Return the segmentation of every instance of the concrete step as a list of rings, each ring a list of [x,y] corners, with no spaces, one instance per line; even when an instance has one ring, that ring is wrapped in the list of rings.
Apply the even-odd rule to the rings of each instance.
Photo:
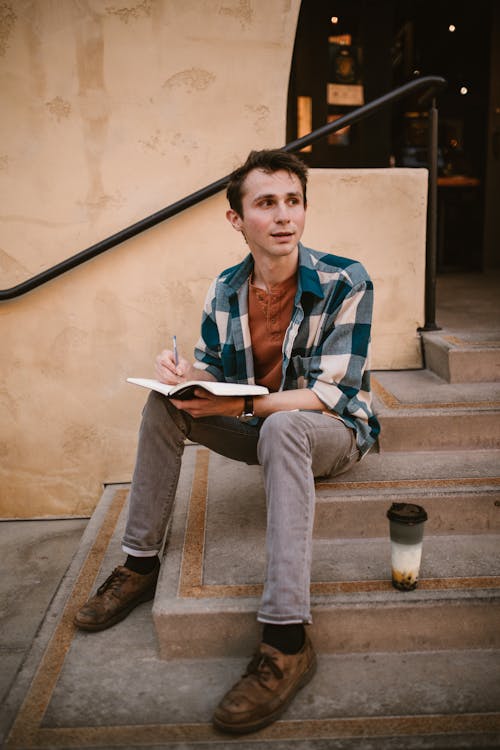
[[[475,331],[455,333],[444,330],[423,333],[422,338],[426,367],[445,380],[453,383],[500,382],[500,332],[492,331]]]
[[[390,583],[390,547],[385,516],[387,498],[377,505],[380,513],[379,527],[386,532],[378,538],[371,529],[369,537],[316,538],[312,577],[313,635],[320,653],[335,653],[500,647],[500,535],[496,533],[445,534],[442,527],[426,534],[420,583],[416,592],[398,593]],[[255,620],[264,572],[265,501],[259,477],[260,467],[245,467],[197,447],[190,454],[192,478],[179,489],[165,560],[153,609],[161,655],[167,659],[247,653],[257,637],[258,627]],[[350,513],[362,525],[365,502],[371,503],[362,497],[351,501]],[[373,461],[372,475],[382,468]],[[434,467],[434,478],[444,467]],[[488,522],[480,522],[476,528],[488,527]],[[493,511],[490,518],[498,524]],[[404,471],[400,461],[399,474]]]
[[[381,424],[381,434],[379,442],[381,451],[431,451],[435,450],[500,449],[500,383],[449,383],[428,370],[410,371],[377,371],[372,378],[375,409]]]
[[[316,676],[297,696],[288,710],[277,723],[255,734],[234,738],[224,736],[211,727],[211,718],[215,707],[225,691],[240,678],[251,654],[236,658],[173,660],[163,663],[158,661],[145,617],[139,632],[140,612],[135,612],[121,627],[125,632],[129,648],[126,655],[112,633],[99,635],[107,658],[95,660],[95,648],[80,638],[73,646],[72,662],[79,656],[78,672],[81,678],[76,685],[70,681],[75,672],[69,668],[62,674],[44,718],[45,733],[56,739],[68,727],[76,727],[86,746],[100,746],[99,741],[113,740],[107,747],[172,747],[184,749],[227,750],[234,747],[255,750],[408,750],[414,748],[492,748],[500,738],[500,718],[498,712],[500,690],[496,674],[500,666],[500,652],[487,650],[433,653],[416,652],[331,655],[320,657]]]
[[[317,495],[315,522],[315,536],[325,538],[387,536],[386,511],[393,502],[408,502],[424,505],[429,517],[426,526],[426,534],[447,534],[500,532],[500,451],[496,450],[458,451],[370,453],[349,472],[331,480],[319,480],[316,485]]]
[[[500,532],[500,450],[495,450],[458,452],[454,451],[370,453],[348,472],[332,479],[319,479],[316,484],[317,500],[314,533],[317,538],[346,538],[386,536],[389,530],[386,512],[393,502],[413,502],[425,506],[429,516],[426,528],[428,534],[467,534]],[[216,502],[211,503],[209,520],[213,527],[229,525],[233,536],[246,537],[250,528],[263,534],[265,519],[265,504],[262,472],[259,466],[245,466],[243,472],[241,465],[211,453],[209,497],[216,498]],[[237,487],[237,503],[234,492]]]
[[[389,531],[386,512],[393,502],[413,502],[424,506],[429,517],[426,527],[426,534],[474,534],[495,532],[500,533],[500,450],[485,450],[462,453],[444,451],[407,453],[370,453],[348,472],[332,479],[319,479],[316,484],[317,498],[314,531],[316,538],[350,538],[385,537]],[[264,534],[265,512],[264,486],[261,468],[257,466],[247,467],[242,471],[239,465],[214,454],[210,456],[211,473],[209,495],[218,499],[210,505],[209,521],[214,528],[230,525],[232,538],[239,534],[243,539],[251,528],[260,534]],[[238,487],[238,500],[235,504],[235,494],[230,487]]]

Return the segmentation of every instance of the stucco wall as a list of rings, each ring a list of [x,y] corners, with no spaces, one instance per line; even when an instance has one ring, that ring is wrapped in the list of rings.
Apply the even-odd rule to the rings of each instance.
[[[304,242],[316,247],[361,260],[367,268],[374,283],[375,296],[372,369],[409,369],[422,367],[420,338],[417,330],[424,322],[425,248],[427,193],[427,169],[395,169],[321,170],[312,170],[308,191],[309,205]]]
[[[2,107],[0,150],[1,228],[0,239],[1,287],[9,287],[229,172],[251,149],[283,144],[288,79],[299,1],[293,0],[271,3],[257,0],[143,0],[123,6],[113,0],[24,1],[0,2],[0,92]],[[240,239],[224,220],[225,199],[221,194],[18,300],[0,305],[1,370],[0,375],[0,515],[20,517],[90,514],[105,483],[130,479],[143,392],[123,382],[128,375],[151,375],[153,357],[176,333],[183,350],[190,351],[197,335],[200,307],[209,281],[219,269],[238,261],[246,251]],[[377,283],[375,367],[407,367],[420,365],[415,327],[422,323],[425,173],[402,170],[356,173],[317,170],[311,176],[309,222],[304,240],[311,245],[362,258]]]

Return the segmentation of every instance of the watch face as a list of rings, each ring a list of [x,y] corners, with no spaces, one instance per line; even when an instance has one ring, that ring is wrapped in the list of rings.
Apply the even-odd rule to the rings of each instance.
[[[243,413],[238,418],[240,422],[247,423],[253,420],[254,418],[254,414],[252,413]]]

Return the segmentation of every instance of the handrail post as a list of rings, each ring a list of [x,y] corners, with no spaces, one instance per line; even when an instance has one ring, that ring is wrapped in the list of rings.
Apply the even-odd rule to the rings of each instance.
[[[428,157],[428,196],[427,219],[426,256],[425,281],[425,323],[421,331],[441,330],[436,323],[436,287],[437,265],[437,235],[438,229],[437,225],[438,213],[437,179],[438,171],[438,112],[434,96],[429,111]]]

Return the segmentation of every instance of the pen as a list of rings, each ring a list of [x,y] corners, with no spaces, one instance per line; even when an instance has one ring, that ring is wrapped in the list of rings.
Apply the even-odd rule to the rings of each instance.
[[[178,355],[177,342],[175,334],[173,337],[173,351],[176,369],[179,363]]]

